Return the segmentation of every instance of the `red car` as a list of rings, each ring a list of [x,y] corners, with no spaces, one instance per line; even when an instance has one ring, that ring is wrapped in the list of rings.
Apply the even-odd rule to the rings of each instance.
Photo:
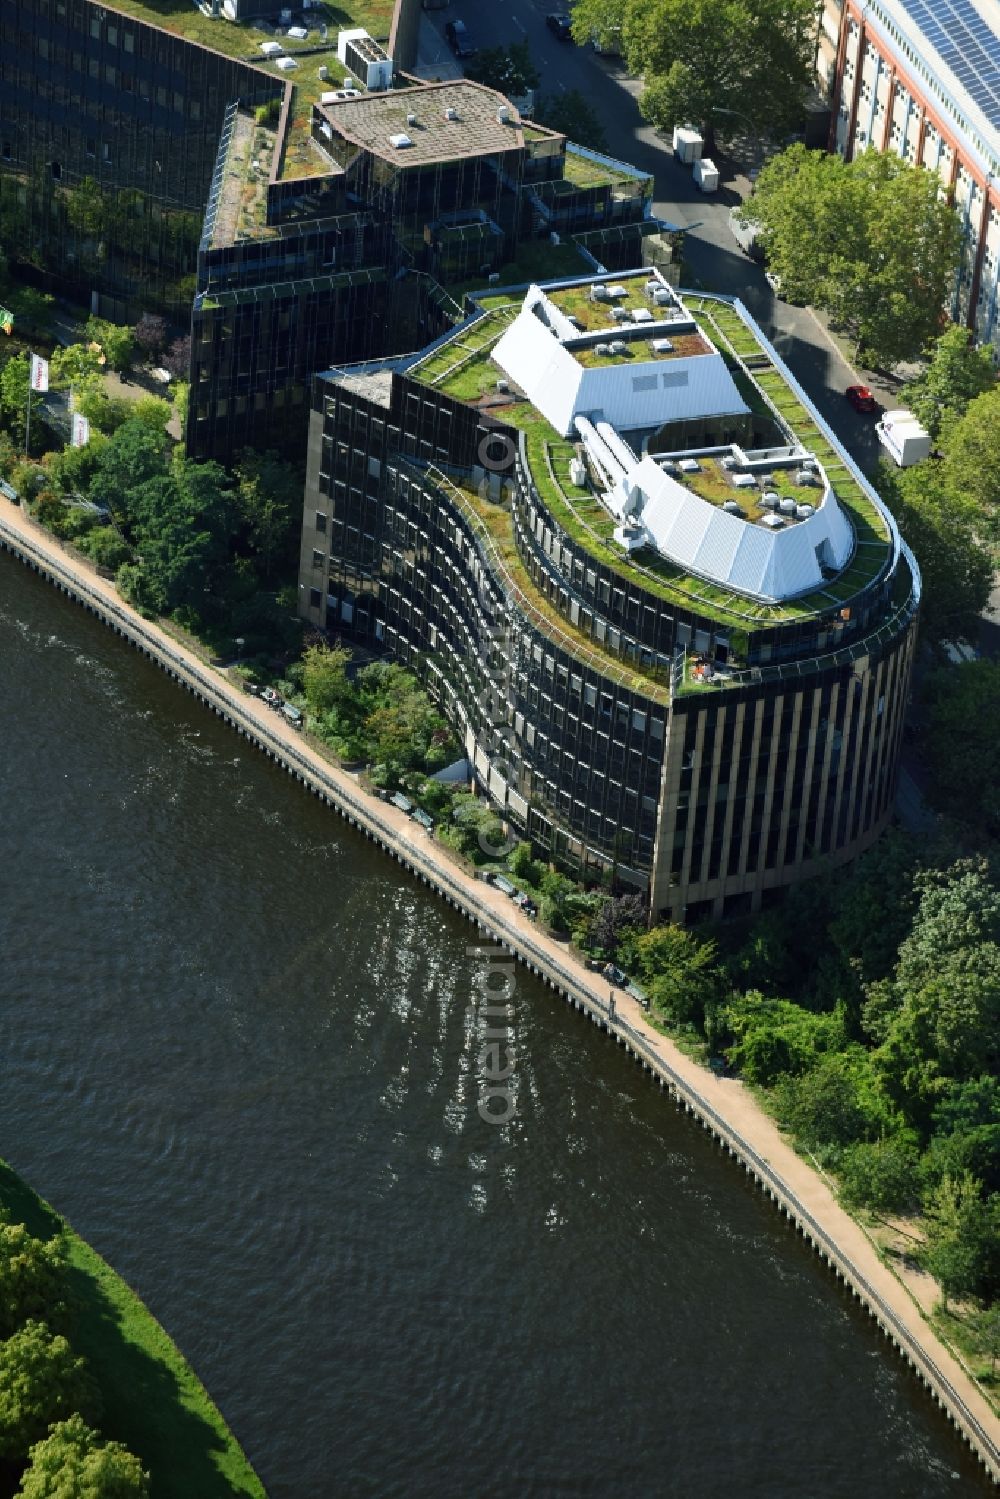
[[[864,414],[874,414],[878,408],[875,398],[869,388],[863,385],[855,385],[847,388],[845,393],[848,401],[857,412]]]

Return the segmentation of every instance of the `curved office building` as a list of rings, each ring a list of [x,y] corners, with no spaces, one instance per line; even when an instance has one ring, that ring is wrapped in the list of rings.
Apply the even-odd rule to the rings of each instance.
[[[464,738],[479,784],[511,823],[552,859],[587,878],[606,875],[646,893],[653,913],[679,920],[758,909],[769,893],[854,856],[873,840],[890,816],[919,602],[920,577],[889,513],[840,448],[740,303],[698,294],[684,297],[648,270],[477,296],[467,322],[417,356],[328,372],[314,382],[301,568],[302,613],[330,633],[369,639],[419,670]]]

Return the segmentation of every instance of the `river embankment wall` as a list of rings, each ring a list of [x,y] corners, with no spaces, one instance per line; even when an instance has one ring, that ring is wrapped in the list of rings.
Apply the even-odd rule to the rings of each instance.
[[[503,897],[453,865],[437,844],[395,809],[366,795],[349,774],[327,764],[287,726],[122,601],[111,585],[61,549],[58,542],[3,501],[6,513],[0,513],[0,546],[99,619],[316,796],[555,990],[567,1003],[613,1037],[744,1169],[875,1321],[975,1453],[995,1483],[1000,1485],[1000,1424],[975,1384],[926,1324],[872,1246],[811,1169],[797,1157],[768,1118],[744,1091],[710,1100],[702,1084],[718,1082],[646,1024],[636,1004],[622,996],[611,1006],[597,991],[593,977],[512,909],[503,910]],[[748,1139],[748,1123],[759,1139]]]

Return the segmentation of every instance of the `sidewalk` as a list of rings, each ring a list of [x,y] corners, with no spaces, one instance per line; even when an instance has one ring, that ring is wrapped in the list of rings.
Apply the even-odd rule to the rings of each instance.
[[[623,991],[615,993],[615,1021],[608,1020],[608,985],[578,964],[566,947],[537,930],[501,893],[454,865],[430,836],[395,808],[359,793],[356,779],[328,762],[284,722],[177,641],[127,608],[110,582],[83,568],[17,507],[0,500],[0,533],[23,541],[45,557],[51,567],[93,599],[99,599],[160,650],[171,670],[180,668],[239,725],[251,726],[260,743],[277,747],[296,774],[308,771],[321,795],[329,790],[347,814],[475,919],[610,1030],[651,1062],[664,1080],[761,1177],[766,1190],[790,1208],[805,1233],[818,1238],[820,1251],[848,1278],[895,1341],[906,1344],[954,1419],[969,1432],[979,1428],[975,1444],[1000,1481],[1000,1422],[970,1377],[922,1319],[910,1295],[881,1260],[860,1226],[842,1208],[827,1183],[802,1160],[739,1079],[714,1077],[652,1028],[638,1002]]]

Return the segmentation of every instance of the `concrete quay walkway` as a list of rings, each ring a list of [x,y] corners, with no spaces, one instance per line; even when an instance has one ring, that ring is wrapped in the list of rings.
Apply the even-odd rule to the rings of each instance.
[[[431,837],[397,809],[361,792],[354,777],[330,764],[280,718],[154,624],[144,620],[119,597],[112,582],[99,577],[17,507],[0,498],[0,544],[106,622],[262,750],[518,958],[625,1047],[749,1172],[878,1322],[979,1457],[996,1484],[1000,1484],[1000,1422],[970,1376],[924,1320],[910,1295],[883,1262],[859,1225],[842,1208],[827,1183],[802,1160],[739,1079],[715,1077],[656,1031],[636,1001],[618,990],[611,1010],[607,984],[577,963],[566,947],[538,930],[503,894],[460,869]]]

